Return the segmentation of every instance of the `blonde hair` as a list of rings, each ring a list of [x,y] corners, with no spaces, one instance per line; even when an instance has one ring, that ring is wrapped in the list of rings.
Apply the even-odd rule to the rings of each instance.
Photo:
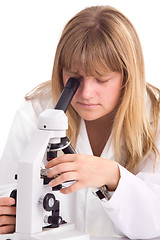
[[[122,93],[119,106],[115,117],[112,131],[112,135],[116,160],[126,167],[129,171],[134,172],[142,159],[145,159],[151,151],[157,153],[155,142],[156,131],[158,124],[159,102],[159,90],[150,85],[145,82],[145,75],[143,54],[140,42],[136,32],[130,21],[119,11],[109,6],[95,6],[83,10],[78,13],[68,22],[63,31],[56,52],[52,75],[52,95],[55,101],[57,101],[63,88],[62,69],[68,70],[73,68],[78,70],[79,66],[87,76],[103,76],[106,72],[116,71],[121,72],[123,77],[123,84]],[[69,125],[68,136],[75,145],[79,130],[80,118],[71,105],[67,112],[69,120]],[[146,90],[151,100],[152,117],[153,127],[147,114],[146,103]]]

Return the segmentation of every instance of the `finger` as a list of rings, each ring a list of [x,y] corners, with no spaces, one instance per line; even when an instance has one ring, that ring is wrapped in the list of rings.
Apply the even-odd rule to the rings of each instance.
[[[9,206],[11,207],[4,206],[0,206],[0,215],[16,215],[16,207],[15,207]]]
[[[12,216],[8,216],[4,215],[2,216],[0,216],[0,226],[7,225],[12,225],[16,224],[16,218]]]
[[[77,180],[77,174],[74,172],[66,172],[68,173],[64,173],[59,176],[56,178],[50,181],[49,184],[52,188],[53,187],[63,183],[67,181],[70,181]]]
[[[1,226],[0,229],[0,234],[6,234],[15,232],[15,225],[7,225],[5,226]]]
[[[48,168],[50,168],[57,165],[61,163],[67,162],[71,162],[75,161],[76,157],[77,154],[65,154],[61,156],[60,156],[49,161],[45,167]]]
[[[61,173],[73,171],[77,170],[76,168],[76,164],[73,162],[68,162],[70,163],[66,162],[68,163],[63,163],[59,164],[56,166],[50,169],[50,170],[47,176],[50,178],[57,175]]]
[[[1,205],[4,206],[10,206],[14,204],[15,204],[15,199],[10,197],[4,197],[0,198],[0,207]]]
[[[74,183],[73,184],[66,188],[62,188],[60,191],[61,193],[66,194],[72,193],[77,191],[83,188],[83,187],[78,181]]]

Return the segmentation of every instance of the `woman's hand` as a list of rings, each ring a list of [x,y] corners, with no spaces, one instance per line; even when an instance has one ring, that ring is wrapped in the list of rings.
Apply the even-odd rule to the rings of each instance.
[[[79,154],[66,154],[51,160],[46,166],[46,169],[51,168],[48,174],[48,177],[51,178],[59,174],[61,174],[58,176],[49,183],[52,187],[67,181],[73,180],[77,181],[70,186],[66,188],[61,189],[61,193],[69,193],[77,191],[83,188],[90,187],[94,187],[98,188],[104,185],[107,185],[109,191],[114,191],[118,184],[120,177],[120,173],[118,165],[114,161],[102,158],[89,155]]]
[[[1,198],[0,199],[0,234],[4,234],[13,233],[15,231],[16,217],[15,219],[16,211],[16,207],[11,206],[15,204],[15,200],[13,198],[9,197],[3,197]]]

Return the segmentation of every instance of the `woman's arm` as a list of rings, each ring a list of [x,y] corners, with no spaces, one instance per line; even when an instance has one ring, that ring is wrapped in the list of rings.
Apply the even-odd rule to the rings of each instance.
[[[121,166],[120,167],[120,171],[121,177],[118,185],[116,190],[110,200],[106,200],[101,201],[104,209],[112,221],[118,234],[127,236],[131,239],[146,239],[158,237],[160,236],[160,189],[160,173],[150,173],[142,172],[136,175],[136,176],[131,173]]]

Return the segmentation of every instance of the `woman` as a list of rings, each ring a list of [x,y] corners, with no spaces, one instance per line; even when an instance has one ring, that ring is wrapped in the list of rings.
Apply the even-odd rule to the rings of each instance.
[[[76,209],[72,216],[69,207],[67,215],[69,221],[74,221],[78,229],[88,232],[91,236],[115,236],[120,235],[132,238],[146,239],[160,236],[160,209],[159,204],[160,192],[159,155],[160,146],[159,131],[159,90],[145,82],[144,63],[142,51],[138,36],[132,24],[123,14],[111,7],[100,6],[85,9],[72,18],[65,27],[57,47],[53,69],[52,80],[39,86],[26,96],[27,100],[16,115],[1,162],[1,168],[5,170],[1,174],[1,184],[10,184],[16,171],[16,162],[20,159],[25,148],[37,126],[37,118],[40,113],[47,108],[53,108],[65,84],[71,76],[79,79],[80,85],[67,112],[69,121],[68,137],[79,153],[74,155],[64,155],[50,161],[46,166],[49,170],[48,177],[52,177],[60,173],[63,173],[50,182],[51,187],[72,179],[77,180],[70,187],[62,189],[62,199],[70,195],[69,204]],[[14,232],[15,218],[15,207],[11,207],[11,198],[1,197],[0,202],[0,233]],[[13,169],[6,169],[10,163]],[[5,175],[9,172],[11,177]]]

